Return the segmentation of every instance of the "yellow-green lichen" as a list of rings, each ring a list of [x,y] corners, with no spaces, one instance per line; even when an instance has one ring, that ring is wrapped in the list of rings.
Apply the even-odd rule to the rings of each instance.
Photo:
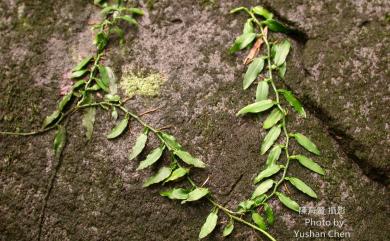
[[[156,96],[159,94],[161,85],[167,80],[159,73],[153,73],[145,74],[132,71],[130,68],[124,68],[121,81],[120,80],[120,85],[122,89],[129,98],[137,95],[142,96]]]

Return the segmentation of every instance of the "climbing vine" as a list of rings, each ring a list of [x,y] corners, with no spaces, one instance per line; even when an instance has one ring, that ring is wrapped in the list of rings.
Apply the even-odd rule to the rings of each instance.
[[[272,13],[261,7],[249,9],[242,7],[232,10],[232,14],[242,10],[249,14],[249,18],[245,24],[243,34],[238,37],[230,49],[232,54],[249,46],[253,46],[244,62],[249,65],[243,81],[244,89],[248,89],[259,77],[262,71],[266,69],[266,74],[260,78],[256,92],[256,102],[241,109],[236,115],[243,115],[271,110],[262,127],[269,131],[261,145],[261,156],[269,151],[265,169],[258,174],[254,181],[255,184],[259,183],[251,198],[240,203],[238,209],[234,211],[218,203],[208,188],[196,184],[190,177],[191,168],[205,168],[206,164],[192,155],[170,134],[147,123],[137,114],[125,107],[125,101],[118,95],[115,75],[110,67],[105,65],[103,60],[109,43],[117,37],[122,44],[125,34],[124,23],[137,26],[136,15],[143,15],[143,9],[126,6],[125,2],[121,1],[111,4],[103,0],[94,0],[95,4],[100,7],[103,18],[99,23],[93,26],[95,32],[94,41],[96,52],[93,56],[87,56],[72,69],[71,77],[74,81],[72,87],[62,98],[53,112],[44,119],[41,130],[29,132],[0,132],[0,134],[24,136],[35,135],[55,130],[53,147],[57,165],[50,180],[41,213],[38,240],[40,239],[42,225],[44,221],[46,205],[59,167],[62,154],[67,142],[67,124],[70,117],[77,112],[83,112],[82,123],[86,137],[89,141],[93,134],[97,107],[109,112],[116,124],[106,136],[109,140],[117,138],[128,128],[129,122],[134,121],[143,127],[143,131],[137,137],[128,157],[131,162],[137,159],[144,150],[150,136],[154,136],[160,143],[138,164],[137,171],[148,168],[157,163],[165,152],[169,153],[171,164],[163,166],[143,183],[143,187],[182,180],[182,186],[161,191],[160,195],[184,204],[204,199],[212,205],[211,211],[200,230],[199,239],[206,237],[216,228],[220,211],[230,219],[223,229],[223,236],[229,236],[234,229],[234,223],[238,222],[260,232],[271,240],[277,240],[266,231],[267,225],[272,225],[275,218],[271,207],[267,202],[276,196],[286,207],[298,212],[299,205],[280,191],[280,186],[288,181],[299,190],[314,198],[317,197],[314,191],[300,179],[287,175],[290,161],[297,161],[310,170],[324,175],[323,169],[309,158],[302,155],[289,155],[289,140],[294,139],[307,150],[315,154],[320,154],[316,146],[303,134],[288,132],[287,125],[288,108],[282,105],[281,95],[301,116],[306,117],[303,107],[290,91],[276,88],[273,72],[276,71],[282,79],[286,71],[286,59],[291,45],[287,40],[271,42],[268,39],[268,29],[272,31],[288,33],[290,30],[274,19]],[[283,165],[277,162],[283,151],[287,162]],[[275,100],[268,98],[269,86],[271,86],[275,96]],[[266,47],[265,55],[258,57],[263,43]],[[276,173],[282,173],[279,180],[270,179]],[[283,131],[284,135],[283,142],[276,142]],[[257,211],[259,207],[263,207],[261,215]]]

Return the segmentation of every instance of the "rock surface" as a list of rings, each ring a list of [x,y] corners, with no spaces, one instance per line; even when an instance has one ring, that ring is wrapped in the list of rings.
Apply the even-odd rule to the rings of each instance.
[[[293,51],[288,60],[288,68],[285,83],[303,102],[308,114],[308,119],[290,119],[290,129],[304,133],[317,143],[323,155],[315,159],[326,169],[327,175],[323,178],[312,174],[293,164],[291,173],[307,181],[319,194],[319,202],[311,200],[290,188],[294,197],[304,207],[346,207],[344,215],[300,216],[273,202],[278,217],[270,232],[279,240],[295,240],[294,230],[309,231],[332,230],[328,227],[316,227],[305,225],[304,218],[345,220],[346,225],[337,231],[351,232],[351,237],[339,240],[390,240],[390,231],[388,227],[389,206],[388,177],[390,153],[389,120],[389,28],[388,15],[390,4],[386,1],[291,1],[247,1],[247,6],[262,4],[273,10],[280,20],[300,31],[301,35],[293,36]],[[107,61],[120,78],[122,65],[131,65],[135,70],[160,73],[166,77],[160,96],[155,98],[137,96],[127,103],[127,107],[139,113],[157,107],[162,109],[144,116],[145,120],[158,127],[173,125],[170,130],[190,152],[195,154],[208,164],[208,169],[193,172],[194,179],[201,183],[209,177],[207,184],[219,201],[232,208],[251,194],[254,188],[251,181],[263,165],[266,158],[258,155],[259,143],[266,133],[260,128],[258,119],[251,117],[239,118],[234,115],[241,107],[253,101],[254,89],[241,91],[244,53],[229,57],[226,50],[240,32],[245,19],[243,14],[233,15],[227,14],[230,8],[241,5],[243,1],[218,1],[213,5],[203,1],[175,1],[161,0],[156,2],[142,19],[138,30],[129,29],[125,46],[119,48],[115,42],[110,48]],[[69,122],[68,135],[69,139],[50,195],[46,198],[47,186],[57,164],[53,157],[52,144],[53,132],[27,137],[0,136],[0,240],[61,240],[196,240],[200,228],[211,208],[205,201],[183,206],[159,196],[162,187],[142,188],[142,181],[156,170],[135,171],[138,161],[128,161],[127,156],[141,128],[135,122],[122,138],[112,141],[106,140],[105,135],[114,124],[107,113],[98,111],[93,141],[87,142],[82,133],[80,115],[75,115]],[[98,9],[88,2],[76,1],[54,1],[50,3],[7,0],[0,3],[0,28],[2,39],[0,43],[0,130],[25,130],[38,129],[43,118],[54,109],[60,93],[69,83],[68,72],[80,58],[94,51],[90,26],[98,17]],[[264,237],[238,224],[236,230],[228,240],[258,240]],[[224,225],[220,224],[208,240],[222,240],[220,233]],[[43,203],[47,200],[44,222],[40,223]],[[157,145],[156,140],[149,142],[147,151]]]

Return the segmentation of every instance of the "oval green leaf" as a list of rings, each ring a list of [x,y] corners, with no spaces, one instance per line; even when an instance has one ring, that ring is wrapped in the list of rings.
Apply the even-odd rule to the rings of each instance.
[[[278,138],[281,132],[281,127],[279,126],[275,126],[271,128],[271,129],[267,134],[264,139],[261,146],[261,155],[265,154],[268,150],[274,143]]]
[[[273,211],[270,205],[266,203],[264,204],[264,208],[266,216],[266,221],[267,219],[268,224],[273,225],[273,224],[275,220],[274,212]]]
[[[175,153],[174,154],[179,157],[182,161],[190,165],[200,168],[205,168],[206,166],[204,162],[203,162],[199,159],[192,156],[191,155],[191,154],[185,151],[181,150],[177,150],[173,152]]]
[[[313,189],[301,180],[295,177],[286,177],[285,179],[287,180],[294,186],[299,190],[304,193],[311,197],[316,198],[317,198],[317,196]]]
[[[143,150],[145,148],[148,136],[148,129],[146,129],[138,136],[136,141],[129,156],[129,160],[132,160],[140,154]]]
[[[263,217],[259,214],[257,212],[253,212],[252,215],[252,219],[254,222],[260,229],[265,230],[267,229],[266,224]]]
[[[188,196],[189,190],[188,190],[181,188],[177,188],[173,189],[160,192],[160,195],[166,197],[170,198],[168,199],[179,200],[183,200],[188,198]]]
[[[189,169],[187,168],[180,167],[178,168],[172,172],[171,176],[164,182],[166,182],[173,181],[178,179],[184,176],[189,173]]]
[[[83,69],[92,59],[92,57],[90,56],[88,57],[87,57],[81,60],[72,70],[72,72],[75,72]]]
[[[243,82],[243,88],[244,90],[248,88],[258,76],[258,75],[262,70],[264,66],[264,58],[260,57],[256,57],[248,67],[247,71],[245,74]]]
[[[251,199],[253,199],[265,193],[273,186],[274,182],[273,180],[269,179],[265,181],[261,183],[260,183],[253,193]]]
[[[253,13],[261,16],[265,18],[266,19],[271,19],[273,18],[273,14],[266,9],[260,6],[257,6],[252,9],[252,11]]]
[[[224,227],[223,232],[223,237],[226,237],[230,235],[234,229],[234,223],[233,219],[230,219],[229,223]]]
[[[272,47],[273,59],[273,61],[276,66],[281,66],[285,61],[289,52],[291,45],[289,41],[288,40],[284,40],[283,42],[276,44],[275,43]]]
[[[267,81],[261,81],[260,83],[259,81],[256,91],[256,101],[258,102],[264,100],[266,100],[268,97],[269,89],[269,85]]]
[[[281,193],[277,192],[276,191],[276,196],[277,194],[278,198],[282,203],[283,204],[287,207],[294,211],[299,212],[299,204],[297,203],[293,200]]]
[[[159,169],[159,170],[155,175],[148,178],[143,185],[143,187],[147,187],[153,184],[159,183],[166,179],[168,177],[169,177],[172,171],[171,168],[167,167],[163,167]]]
[[[218,209],[215,209],[214,211],[209,214],[205,222],[202,226],[199,235],[199,239],[202,239],[209,235],[215,228],[217,223],[218,217],[217,213]]]
[[[187,202],[197,201],[198,200],[202,198],[208,194],[209,194],[209,190],[206,188],[196,187],[198,188],[196,188],[188,194],[188,198],[185,200],[181,202],[183,204]]]
[[[281,92],[288,103],[293,107],[295,111],[301,115],[302,117],[306,118],[306,113],[301,103],[296,98],[291,91],[285,90],[279,90],[279,92]]]
[[[266,129],[268,129],[272,127],[283,118],[284,114],[278,109],[280,108],[274,108],[266,119],[263,124],[263,128]]]
[[[162,155],[165,148],[165,146],[163,146],[155,149],[149,154],[148,155],[144,161],[141,161],[137,169],[136,169],[137,171],[140,170],[144,169],[152,165],[159,160]]]
[[[85,70],[85,69],[83,70],[79,70],[71,73],[71,74],[70,78],[75,79],[79,78],[85,75],[88,71],[89,70]]]
[[[270,108],[274,105],[274,102],[272,100],[266,99],[268,100],[264,100],[250,104],[241,109],[236,115],[238,116],[241,115],[248,113],[258,113],[266,110]]]
[[[282,149],[280,145],[277,145],[275,146],[271,149],[266,162],[266,166],[270,166],[271,165],[276,164],[276,162],[279,158],[281,153],[281,149]]]
[[[293,135],[297,142],[307,150],[317,155],[320,155],[320,152],[314,143],[307,137],[300,133],[297,133]]]
[[[254,28],[253,26],[252,19],[248,19],[245,24],[244,26],[243,33],[243,34],[252,33],[254,32]]]
[[[164,132],[161,132],[157,134],[163,141],[167,146],[169,150],[174,150],[172,151],[179,150],[183,147],[177,142],[177,141],[175,137]]]
[[[319,165],[309,158],[305,157],[307,156],[299,155],[294,155],[296,156],[291,156],[290,158],[298,160],[300,164],[313,171],[324,176],[325,172]]]
[[[259,182],[265,178],[269,177],[279,172],[281,168],[279,165],[271,165],[264,170],[259,173],[254,180],[254,182],[255,184]]]
[[[272,31],[276,32],[289,33],[290,31],[291,30],[279,22],[275,20],[271,19],[267,19],[267,20],[261,22],[264,24]]]
[[[111,131],[106,137],[109,139],[112,139],[117,137],[123,133],[123,132],[126,128],[128,124],[129,118],[129,117],[127,114],[124,119],[119,122]]]
[[[232,54],[240,50],[245,48],[246,47],[251,43],[252,43],[255,38],[256,38],[256,34],[254,33],[245,33],[247,34],[243,34],[236,38],[235,42],[234,43],[230,49],[229,48],[229,53]]]

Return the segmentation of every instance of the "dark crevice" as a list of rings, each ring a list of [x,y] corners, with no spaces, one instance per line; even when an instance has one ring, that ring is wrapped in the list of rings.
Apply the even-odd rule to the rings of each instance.
[[[43,226],[45,221],[46,210],[49,199],[54,186],[54,185],[57,175],[58,172],[62,162],[62,158],[60,156],[57,160],[57,163],[50,178],[45,197],[44,198],[42,207],[41,212],[39,218],[38,234],[37,239],[39,241],[41,240]]]
[[[349,135],[338,126],[334,123],[336,122],[326,110],[320,107],[309,98],[305,96],[299,101],[304,105],[305,109],[312,113],[316,118],[320,120],[323,125],[330,136],[337,142],[341,149],[346,155],[349,159],[356,163],[366,176],[372,180],[380,184],[387,186],[389,183],[389,178],[386,170],[375,167],[370,164],[367,159],[359,157],[355,154],[357,150],[368,149],[364,145]],[[287,85],[285,86],[292,90],[292,88]]]
[[[234,190],[243,177],[244,175],[244,173],[242,173],[231,186],[230,190],[228,191],[226,195],[230,195]]]

